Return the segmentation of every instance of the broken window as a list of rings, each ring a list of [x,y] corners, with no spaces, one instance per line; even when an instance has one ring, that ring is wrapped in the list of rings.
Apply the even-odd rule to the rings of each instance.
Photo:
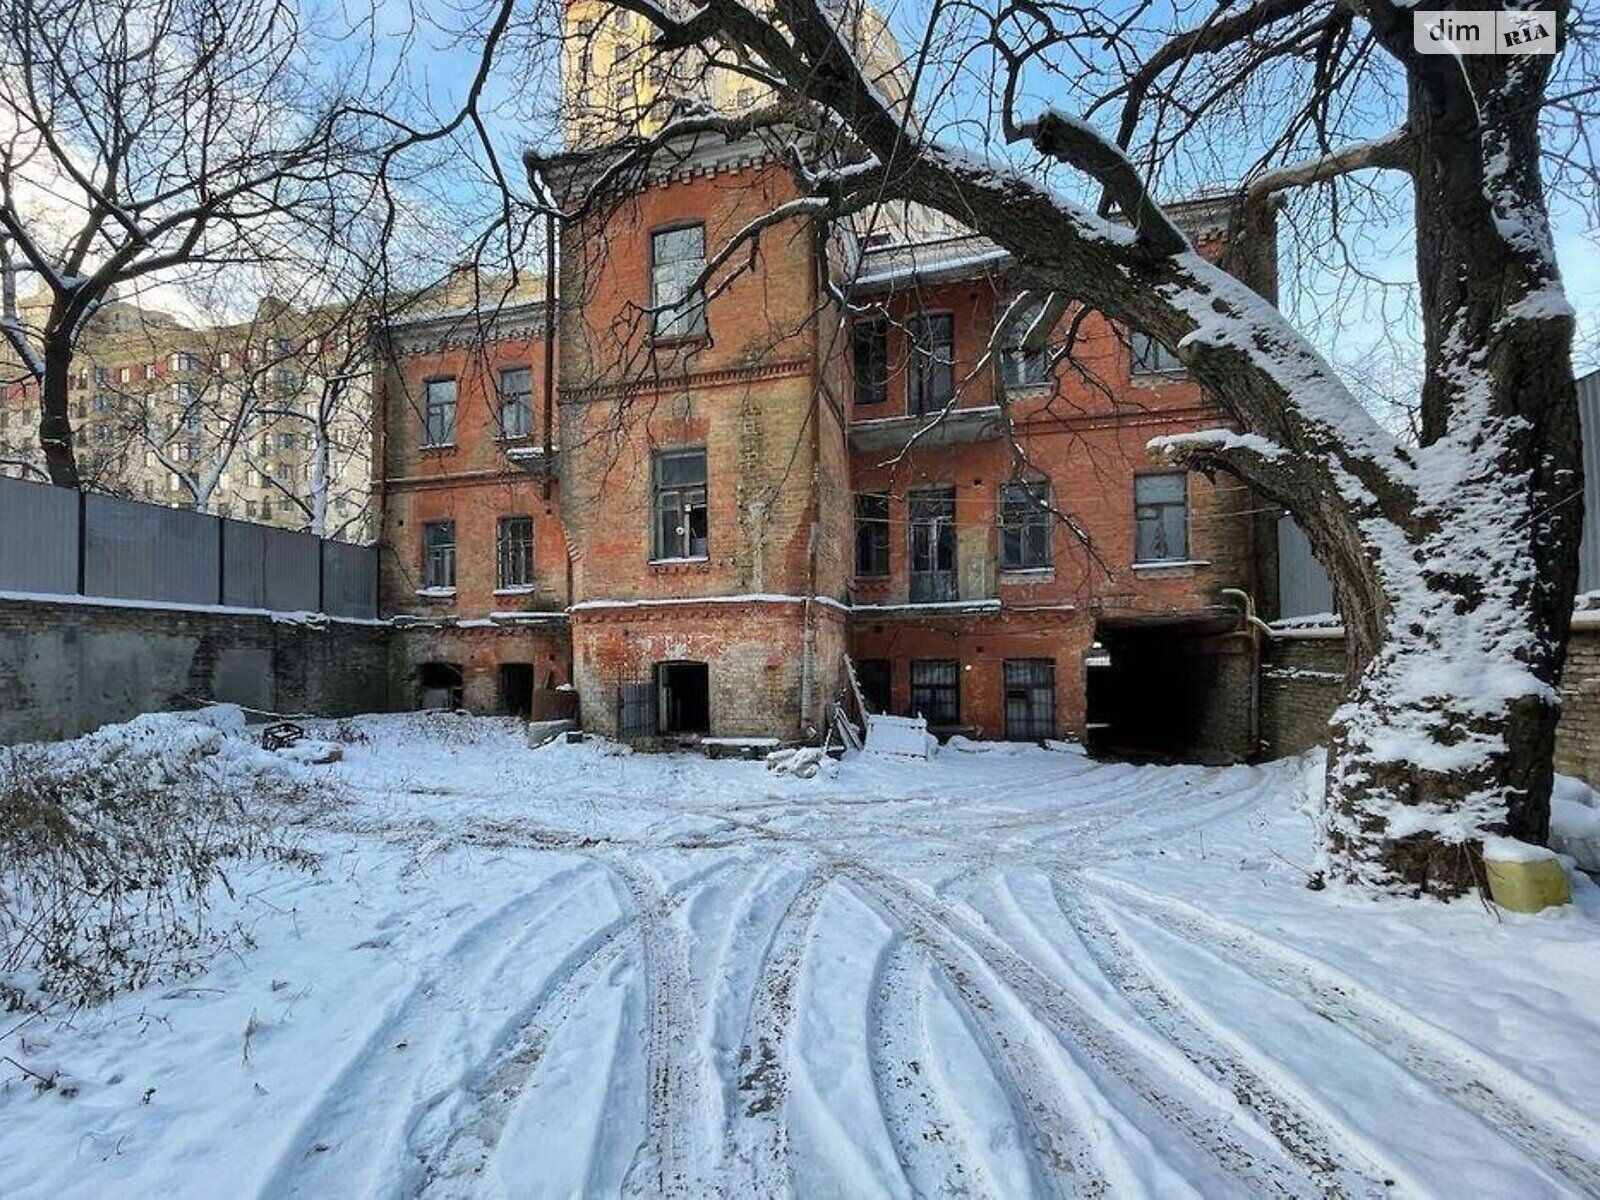
[[[1136,375],[1165,374],[1182,373],[1184,369],[1182,362],[1171,350],[1147,333],[1135,331],[1129,336],[1132,355],[1132,373]]]
[[[655,518],[653,557],[658,560],[706,558],[708,554],[708,530],[705,449],[656,452],[654,463]]]
[[[1002,570],[1025,570],[1047,568],[1051,562],[1051,543],[1052,521],[1049,505],[1049,485],[1045,480],[1012,482],[1001,486],[1000,495],[1000,566]]]
[[[508,439],[525,438],[532,434],[532,410],[531,369],[524,367],[506,369],[501,371],[499,392],[501,435]]]
[[[930,726],[953,726],[960,722],[960,701],[959,690],[960,668],[957,660],[914,660],[911,664],[911,706],[913,713],[924,717]]]
[[[533,585],[533,519],[526,516],[502,517],[498,523],[497,548],[498,569],[497,574],[497,586],[501,588],[525,587]]]
[[[705,226],[697,225],[657,231],[652,236],[651,281],[651,305],[654,312],[654,336],[658,338],[682,337],[704,332],[706,328],[705,295],[699,281],[705,266]]]
[[[1136,562],[1182,561],[1188,558],[1187,526],[1186,474],[1178,472],[1139,475],[1135,477],[1136,504]]]
[[[854,400],[856,405],[871,405],[886,401],[888,393],[888,369],[887,352],[888,324],[885,318],[857,320],[853,327]]]
[[[913,602],[939,602],[955,600],[958,594],[956,571],[955,488],[944,487],[914,490],[909,497],[910,535],[910,597]]]
[[[447,446],[453,444],[456,414],[457,388],[456,379],[449,378],[428,381],[425,386],[425,446]]]
[[[954,320],[952,314],[919,314],[908,323],[907,331],[910,347],[909,404],[912,413],[921,414],[939,411],[951,402],[954,395]]]
[[[859,577],[883,576],[889,574],[889,496],[882,494],[858,494],[855,498],[855,574]]]
[[[448,520],[426,523],[423,527],[424,557],[424,586],[430,588],[454,588],[456,575],[456,550],[455,521]]]
[[[1044,310],[1045,302],[1043,298],[1016,305],[1003,338],[1000,359],[1002,386],[1007,390],[1035,387],[1048,383],[1050,378],[1050,357],[1047,342],[1048,331],[1036,329]]]

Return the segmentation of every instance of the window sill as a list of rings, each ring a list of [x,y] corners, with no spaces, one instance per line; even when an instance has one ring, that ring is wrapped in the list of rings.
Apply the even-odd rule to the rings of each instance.
[[[1179,560],[1140,561],[1132,563],[1132,570],[1139,571],[1188,570],[1211,566],[1210,560],[1190,559]]]
[[[661,558],[648,560],[647,565],[653,570],[660,572],[701,569],[709,567],[710,561],[709,555],[708,556]]]
[[[1000,568],[998,577],[999,583],[1003,585],[1013,584],[1019,585],[1054,582],[1057,575],[1053,566],[1031,568]]]
[[[457,594],[457,588],[453,587],[425,587],[416,590],[415,594],[421,599],[428,601],[444,601],[453,600]]]
[[[679,349],[709,345],[711,339],[708,331],[699,331],[693,333],[659,336],[652,335],[649,339],[649,344],[652,348],[663,349]]]
[[[1170,382],[1187,378],[1188,374],[1186,368],[1181,368],[1153,370],[1143,370],[1135,369],[1130,372],[1130,377],[1133,381]]]
[[[496,588],[492,594],[497,597],[504,596],[522,596],[534,594],[537,590],[537,585],[530,584],[526,585],[516,585]]]
[[[457,447],[453,441],[448,443],[428,443],[422,444],[419,448],[420,452],[425,454],[432,453],[437,454],[452,451]]]

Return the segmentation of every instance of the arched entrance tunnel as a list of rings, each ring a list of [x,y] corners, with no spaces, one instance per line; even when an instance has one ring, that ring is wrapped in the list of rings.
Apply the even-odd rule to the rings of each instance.
[[[1086,664],[1087,746],[1092,754],[1141,760],[1219,765],[1249,760],[1257,751],[1257,652],[1254,634],[1242,628],[1238,612],[1218,609],[1204,613],[1166,614],[1103,618],[1096,623],[1096,639]]]

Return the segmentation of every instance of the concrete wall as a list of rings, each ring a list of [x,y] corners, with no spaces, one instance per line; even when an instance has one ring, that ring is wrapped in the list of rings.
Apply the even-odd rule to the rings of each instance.
[[[142,712],[189,707],[196,701],[228,701],[267,711],[344,715],[388,708],[390,629],[379,625],[332,621],[319,626],[279,621],[269,616],[0,599],[0,744],[75,736],[106,723],[130,719]]]
[[[1296,754],[1327,741],[1327,724],[1343,693],[1344,647],[1342,637],[1278,637],[1264,648],[1261,684],[1261,733],[1263,758],[1276,758]],[[1563,708],[1558,728],[1555,760],[1557,770],[1600,786],[1600,624],[1586,623],[1591,614],[1579,614],[1569,646],[1568,658],[1561,689]]]

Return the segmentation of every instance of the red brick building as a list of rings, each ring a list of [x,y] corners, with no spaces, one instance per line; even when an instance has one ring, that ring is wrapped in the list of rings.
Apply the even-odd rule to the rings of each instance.
[[[562,230],[559,274],[557,402],[550,449],[501,432],[505,370],[531,368],[532,428],[543,434],[541,305],[503,311],[475,343],[470,314],[422,319],[395,328],[383,398],[387,602],[417,626],[405,654],[417,688],[460,667],[466,702],[479,707],[526,707],[506,668],[532,662],[537,692],[572,680],[587,729],[615,735],[803,736],[821,729],[848,652],[873,703],[891,712],[921,712],[942,730],[1024,739],[1091,734],[1123,747],[1228,758],[1251,753],[1253,643],[1229,589],[1252,590],[1252,500],[1241,488],[1162,468],[1145,450],[1150,437],[1218,425],[1220,416],[1162,348],[1092,315],[1080,323],[1074,364],[1053,365],[1046,350],[990,348],[997,321],[1013,309],[1004,254],[971,234],[826,245],[804,216],[764,230],[757,253],[734,256],[703,297],[663,309],[737,231],[795,194],[787,170],[750,147],[717,142],[685,147],[668,168]],[[547,173],[558,194],[580,193],[606,161],[603,152],[563,157]],[[530,582],[507,585],[507,519],[531,521]],[[1225,210],[1192,204],[1181,213],[1201,247],[1220,247]],[[851,290],[848,315],[829,300],[818,262]],[[455,422],[447,442],[438,412],[452,380]],[[541,471],[554,461],[548,500]]]

